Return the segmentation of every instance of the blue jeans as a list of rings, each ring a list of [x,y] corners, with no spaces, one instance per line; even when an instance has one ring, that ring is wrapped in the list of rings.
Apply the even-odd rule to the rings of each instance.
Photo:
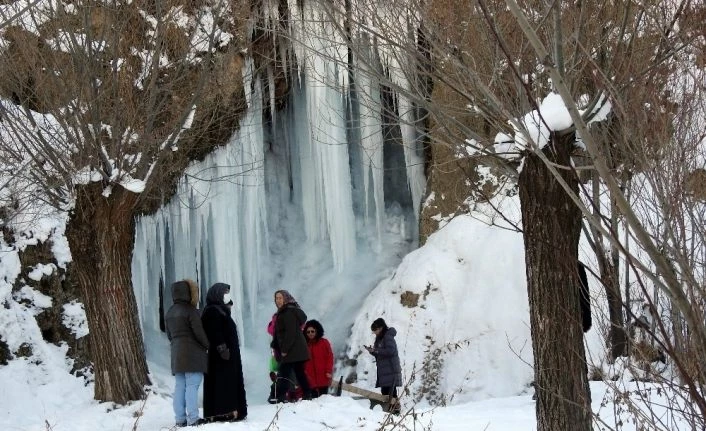
[[[175,419],[177,424],[186,422],[189,425],[193,424],[198,421],[199,417],[198,400],[198,390],[203,378],[203,373],[197,372],[188,372],[186,373],[176,373],[175,376],[176,381],[173,398],[173,407],[175,415]]]

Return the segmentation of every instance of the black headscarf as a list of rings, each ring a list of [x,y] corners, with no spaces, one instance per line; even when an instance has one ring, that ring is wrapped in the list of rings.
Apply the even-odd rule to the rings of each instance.
[[[214,283],[209,289],[207,293],[206,300],[206,308],[212,307],[217,308],[224,314],[230,314],[230,310],[223,300],[226,293],[230,291],[230,285],[223,283]]]

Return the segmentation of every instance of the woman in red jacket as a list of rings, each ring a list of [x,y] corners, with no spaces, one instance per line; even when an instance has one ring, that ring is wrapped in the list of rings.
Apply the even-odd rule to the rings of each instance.
[[[333,369],[333,354],[331,345],[327,339],[323,338],[324,330],[321,324],[316,320],[310,320],[305,325],[303,331],[307,340],[307,343],[310,354],[310,359],[305,364],[305,372],[311,388],[311,395],[314,398],[327,393],[331,382]]]

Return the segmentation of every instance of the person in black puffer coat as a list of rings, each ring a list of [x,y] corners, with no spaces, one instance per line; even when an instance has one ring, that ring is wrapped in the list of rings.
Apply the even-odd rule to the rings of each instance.
[[[304,368],[304,364],[310,357],[306,340],[301,330],[307,320],[307,316],[297,303],[290,293],[285,290],[278,290],[275,294],[275,303],[278,308],[272,348],[279,353],[279,364],[275,397],[278,402],[285,402],[286,394],[290,387],[290,377],[293,372],[302,390],[304,399],[311,399],[311,392]]]
[[[397,391],[397,386],[401,386],[402,382],[400,361],[396,344],[395,337],[397,333],[395,328],[389,328],[383,318],[379,318],[372,322],[371,329],[376,337],[373,346],[364,346],[369,353],[375,357],[376,362],[377,374],[376,387],[380,387],[382,395],[388,395],[394,400],[391,403],[391,411],[395,412],[399,410],[399,404],[394,401],[398,398]]]
[[[173,303],[165,316],[166,332],[171,345],[171,369],[176,381],[173,399],[173,407],[177,426],[198,425],[204,422],[199,418],[198,403],[198,389],[203,379],[203,374],[207,369],[207,350],[209,346],[209,341],[205,332],[196,306],[199,298],[198,287],[193,280],[183,280],[171,284]]]
[[[231,316],[230,307],[234,304],[230,298],[230,285],[222,283],[215,283],[208,291],[206,300],[207,304],[202,313],[202,321],[211,346],[208,357],[208,369],[204,383],[204,417],[213,421],[239,421],[245,419],[247,415],[247,405],[237,327]]]

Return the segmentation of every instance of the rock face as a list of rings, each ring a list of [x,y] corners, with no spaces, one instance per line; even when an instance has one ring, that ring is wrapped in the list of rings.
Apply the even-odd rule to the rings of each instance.
[[[12,358],[12,353],[9,348],[7,344],[1,339],[0,340],[0,366],[3,365],[7,365],[8,361]]]
[[[467,213],[472,203],[487,201],[498,189],[498,179],[502,180],[503,176],[508,174],[507,168],[502,168],[499,162],[487,156],[478,156],[474,147],[486,147],[493,142],[494,134],[488,125],[484,124],[483,120],[470,112],[454,111],[452,121],[446,117],[449,113],[437,112],[430,123],[429,130],[431,144],[427,153],[427,193],[423,202],[420,218],[420,244],[424,244],[427,238],[456,215]],[[432,94],[432,102],[437,99],[439,106],[450,105],[464,106],[464,102],[460,100],[457,94],[442,85],[435,84]],[[470,142],[460,138],[467,135],[460,127],[466,127],[471,130],[485,132],[486,142]],[[453,124],[462,125],[454,130]]]
[[[34,246],[29,246],[19,253],[21,271],[13,286],[13,296],[28,307],[35,307],[38,311],[35,316],[36,321],[44,341],[57,345],[64,343],[68,345],[67,356],[73,360],[72,373],[81,376],[89,377],[91,369],[88,349],[90,341],[89,337],[77,333],[67,326],[64,305],[79,302],[78,293],[70,281],[66,271],[58,266],[51,249],[52,244],[50,239]],[[0,346],[0,365],[15,357],[31,357],[33,353],[32,345],[28,343],[22,343],[15,351],[11,351],[4,342]],[[19,293],[28,287],[41,294],[51,298],[50,304],[46,300],[39,303]]]

